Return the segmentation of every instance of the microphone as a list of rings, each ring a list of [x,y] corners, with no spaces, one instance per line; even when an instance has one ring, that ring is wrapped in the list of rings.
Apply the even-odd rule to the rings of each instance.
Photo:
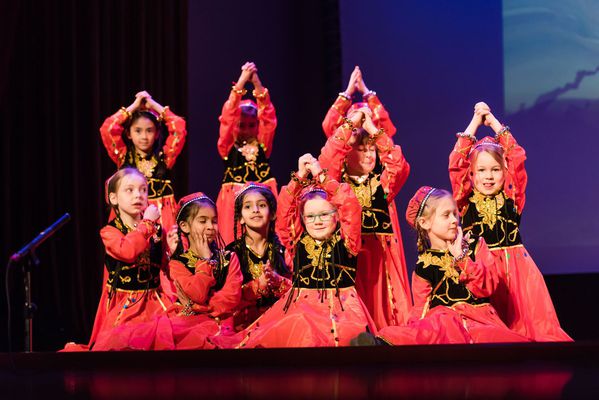
[[[57,231],[65,224],[69,221],[71,217],[69,213],[65,213],[63,216],[45,230],[39,233],[39,235],[33,240],[11,256],[9,261],[15,262],[19,262],[25,257],[36,249],[40,245]]]

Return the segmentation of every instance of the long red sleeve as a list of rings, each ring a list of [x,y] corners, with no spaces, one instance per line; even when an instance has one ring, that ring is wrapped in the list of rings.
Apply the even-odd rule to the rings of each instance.
[[[297,199],[303,187],[297,182],[292,180],[288,185],[283,187],[280,192],[277,203],[277,216],[275,226],[278,235],[282,245],[286,248],[286,260],[289,265],[293,265],[293,258],[295,246],[304,229],[301,223],[301,213],[298,207]]]
[[[164,160],[167,168],[172,169],[175,163],[185,144],[187,132],[186,129],[186,123],[184,119],[176,115],[167,108],[164,113],[164,121],[169,133],[164,146],[163,145]]]
[[[348,153],[352,150],[352,146],[346,144],[352,135],[352,131],[345,123],[335,130],[333,135],[329,136],[318,157],[320,165],[323,169],[327,169],[327,175],[332,179],[340,181],[344,161]]]
[[[338,96],[334,103],[329,109],[322,123],[322,127],[325,134],[327,138],[333,135],[337,128],[343,124],[343,118],[346,114],[352,104],[351,101],[342,96]]]
[[[387,202],[391,203],[406,181],[410,171],[410,166],[404,157],[400,146],[394,144],[391,138],[385,134],[378,138],[376,144],[381,162],[383,166],[383,171],[381,175],[381,183],[387,196]]]
[[[527,175],[524,164],[526,159],[526,152],[516,141],[511,132],[507,131],[499,137],[499,144],[503,147],[507,163],[508,173],[504,187],[507,196],[514,200],[519,213],[521,213],[524,207],[526,198],[525,192],[527,184]]]
[[[337,208],[341,229],[341,233],[348,251],[353,255],[357,255],[361,246],[361,215],[362,211],[361,206],[357,198],[350,185],[345,183],[339,183],[335,180],[326,178],[328,179],[323,183],[323,188],[327,193],[330,202]]]
[[[269,158],[271,154],[273,142],[277,125],[277,120],[275,108],[271,101],[269,92],[266,88],[264,93],[257,97],[259,126],[258,131],[258,140],[263,147],[266,157]]]
[[[122,134],[124,129],[122,125],[128,118],[128,114],[120,110],[106,119],[100,128],[101,139],[107,151],[109,156],[117,166],[120,168],[124,162],[127,150],[126,145],[122,137]]]
[[[172,280],[178,282],[187,296],[196,304],[205,305],[207,301],[211,289],[216,282],[212,274],[212,266],[206,261],[202,260],[198,260],[195,266],[195,273],[191,273],[182,263],[176,260],[171,260],[169,263],[170,273]]]
[[[412,293],[413,297],[414,305],[410,312],[410,316],[409,320],[412,321],[420,319],[424,316],[423,313],[427,311],[429,301],[432,290],[432,288],[429,281],[419,276],[413,271],[412,278]]]
[[[146,250],[149,245],[149,238],[157,232],[153,224],[140,223],[135,230],[125,234],[113,226],[106,226],[101,229],[100,234],[107,253],[114,258],[127,263],[133,263],[142,252]]]
[[[469,155],[473,145],[474,145],[474,141],[467,137],[459,137],[449,157],[449,172],[453,195],[458,205],[458,209],[461,210],[467,203],[467,199],[473,189],[470,174],[470,165]]]
[[[372,120],[376,127],[385,129],[386,133],[389,137],[393,137],[397,130],[395,126],[392,122],[387,111],[379,99],[376,95],[370,95],[367,100],[368,106],[372,110],[373,114]]]
[[[479,298],[483,298],[491,296],[497,287],[498,281],[498,276],[494,258],[487,246],[483,238],[479,238],[475,253],[475,257],[476,261],[472,261],[469,257],[465,260],[466,265],[464,266],[460,275],[460,281],[465,284],[472,294]]]
[[[240,264],[236,254],[232,252],[229,264],[227,277],[224,286],[219,290],[210,298],[209,303],[213,310],[211,314],[218,317],[219,316],[232,313],[239,304],[241,300],[241,288],[243,280],[243,276],[240,268]]]

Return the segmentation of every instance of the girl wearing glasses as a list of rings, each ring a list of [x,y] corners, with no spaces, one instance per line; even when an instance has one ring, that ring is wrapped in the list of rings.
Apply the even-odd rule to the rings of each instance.
[[[354,287],[358,252],[360,245],[360,205],[349,185],[330,179],[313,155],[307,154],[299,158],[297,173],[292,174],[292,181],[280,191],[276,225],[281,241],[286,248],[286,256],[289,264],[293,263],[293,277],[292,288],[285,294],[267,311],[244,331],[240,332],[237,347],[245,348],[260,347],[302,347],[347,346],[353,336],[366,329],[374,332],[374,324]]]

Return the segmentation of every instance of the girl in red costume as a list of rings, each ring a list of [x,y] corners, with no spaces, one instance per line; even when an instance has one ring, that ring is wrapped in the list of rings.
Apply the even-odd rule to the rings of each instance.
[[[100,300],[89,345],[85,346],[70,343],[65,347],[66,351],[89,350],[97,350],[95,345],[99,336],[107,332],[112,332],[115,327],[130,322],[140,322],[147,321],[165,312],[171,303],[161,290],[159,274],[163,255],[161,239],[158,233],[160,213],[155,205],[148,205],[148,185],[145,177],[135,168],[123,168],[115,173],[108,182],[107,198],[116,216],[100,232],[106,252],[105,265],[108,278]]]
[[[218,238],[218,225],[215,204],[202,193],[193,193],[180,200],[177,216],[178,228],[178,239],[168,245],[176,248],[169,264],[171,276],[176,283],[179,300],[166,314],[144,323],[132,323],[120,326],[107,334],[99,336],[95,350],[161,350],[204,349],[215,348],[208,337],[220,334],[220,319],[230,317],[240,302],[242,276],[235,253],[223,250]]]
[[[241,269],[243,274],[242,301],[231,324],[235,331],[243,330],[268,309],[283,294],[291,287],[290,273],[285,260],[285,250],[274,229],[277,209],[277,201],[269,186],[259,183],[251,182],[245,184],[237,194],[235,200],[235,240],[227,246],[227,250],[234,251],[240,261]]]
[[[473,118],[465,131],[457,134],[458,139],[449,159],[449,172],[455,198],[460,211],[464,232],[471,232],[472,237],[483,237],[491,251],[499,272],[500,282],[499,287],[492,297],[492,302],[502,318],[511,329],[536,341],[568,341],[572,340],[561,328],[542,275],[522,243],[519,230],[520,219],[525,202],[527,175],[524,165],[526,157],[524,149],[516,142],[509,129],[498,121],[484,102],[476,103]],[[483,125],[491,127],[495,133],[495,137],[486,137],[478,141],[475,136],[477,129]]]
[[[220,118],[220,129],[217,147],[220,155],[225,162],[225,170],[221,190],[217,199],[217,207],[219,211],[221,224],[220,231],[225,243],[229,243],[234,240],[234,208],[235,194],[247,182],[259,182],[268,185],[276,197],[277,191],[276,181],[270,170],[269,159],[272,149],[272,145],[277,124],[275,109],[270,100],[269,91],[261,84],[255,64],[248,62],[241,67],[242,72],[237,82],[233,85],[229,98],[225,103]],[[246,93],[245,85],[249,82],[254,86],[253,95],[256,99],[257,103],[251,100],[242,100],[242,96]]]
[[[287,250],[287,260],[294,265],[293,287],[248,328],[237,335],[242,341],[236,347],[301,347],[348,346],[351,338],[366,329],[375,330],[374,324],[354,287],[358,253],[360,244],[360,205],[349,185],[328,178],[315,158],[308,154],[299,158],[298,172],[292,175],[292,181],[280,192],[277,219],[277,230]],[[308,174],[314,179],[308,180]]]
[[[412,303],[400,231],[394,201],[395,197],[407,179],[410,168],[402,153],[400,146],[394,144],[383,128],[377,128],[372,119],[371,111],[367,108],[350,111],[349,117],[328,140],[322,150],[319,160],[331,178],[347,183],[354,191],[362,207],[362,244],[358,259],[359,268],[357,272],[356,288],[379,329],[389,325],[397,325],[406,323]]]
[[[379,337],[393,345],[410,344],[478,343],[493,342],[522,342],[528,339],[512,331],[501,321],[488,298],[494,291],[498,283],[496,267],[493,258],[483,238],[480,238],[473,252],[469,252],[467,237],[463,239],[457,206],[451,194],[447,191],[428,187],[421,187],[410,201],[406,213],[407,222],[417,231],[419,256],[412,280],[412,289],[414,297],[414,306],[410,323],[406,326],[390,326],[379,331]]]
[[[166,229],[170,229],[175,223],[174,212],[176,204],[172,184],[169,175],[185,143],[186,133],[186,124],[184,119],[174,114],[168,106],[164,107],[155,101],[145,90],[136,94],[135,100],[127,108],[123,107],[114,114],[106,119],[100,129],[101,137],[110,158],[114,161],[118,168],[129,167],[137,168],[148,180],[148,195],[149,203],[157,206],[161,213],[161,225]],[[163,123],[168,131],[168,137],[164,138],[163,129]]]
[[[377,96],[376,92],[369,90],[364,81],[360,68],[356,65],[350,77],[347,88],[344,92],[340,92],[337,98],[328,111],[322,124],[323,130],[326,136],[329,137],[333,135],[337,128],[345,122],[344,118],[349,115],[350,111],[356,110],[365,107],[370,109],[372,114],[372,121],[377,128],[383,128],[389,137],[393,137],[396,132],[396,128],[392,122],[387,111]],[[363,102],[352,103],[352,99],[356,92],[360,92]]]

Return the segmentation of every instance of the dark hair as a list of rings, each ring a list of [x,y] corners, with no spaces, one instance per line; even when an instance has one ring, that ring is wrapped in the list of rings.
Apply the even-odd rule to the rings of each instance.
[[[135,154],[135,149],[131,139],[127,138],[127,133],[130,133],[131,126],[140,118],[147,118],[152,122],[156,130],[156,137],[152,148],[152,152],[154,156],[158,157],[163,148],[166,139],[163,133],[166,129],[163,123],[159,121],[156,115],[149,111],[141,110],[137,110],[132,113],[130,118],[124,125],[123,139],[125,142],[129,151]]]
[[[106,200],[110,208],[114,210],[117,216],[118,214],[118,205],[115,205],[110,202],[110,194],[118,192],[121,182],[124,177],[128,175],[137,175],[143,178],[147,182],[146,178],[138,169],[131,167],[126,167],[121,169],[120,169],[109,178],[106,185]]]
[[[184,244],[182,239],[185,238],[189,242],[188,234],[184,233],[181,228],[180,222],[184,221],[190,223],[198,213],[201,208],[206,207],[212,207],[216,212],[216,206],[210,199],[206,198],[198,199],[186,204],[184,208],[179,213],[177,216],[177,232],[179,239],[177,247],[173,254],[173,257],[184,253],[185,249]],[[211,249],[214,253],[224,248],[224,242],[220,234],[218,234],[215,241],[209,244]]]
[[[277,202],[275,196],[269,189],[260,187],[253,187],[241,194],[235,199],[234,212],[234,242],[233,249],[238,255],[243,275],[244,275],[244,281],[252,279],[251,274],[248,268],[249,264],[248,259],[248,250],[245,244],[246,229],[245,225],[241,225],[241,232],[238,232],[238,224],[242,217],[241,212],[246,194],[253,192],[261,194],[265,198],[269,208],[270,215],[276,215],[277,209]],[[284,249],[276,233],[274,219],[269,224],[266,241],[271,245],[271,250],[269,256],[269,260],[272,267],[278,274],[286,276],[291,275],[284,259]]]

